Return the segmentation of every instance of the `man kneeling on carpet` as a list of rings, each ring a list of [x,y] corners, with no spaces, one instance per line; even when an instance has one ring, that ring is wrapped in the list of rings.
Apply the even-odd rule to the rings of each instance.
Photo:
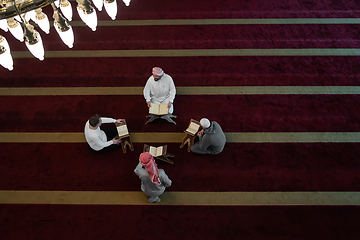
[[[173,114],[173,104],[176,93],[176,89],[172,77],[169,75],[164,73],[164,71],[159,67],[154,67],[152,70],[152,76],[149,77],[143,90],[143,94],[149,109],[151,107],[151,103],[162,104],[168,104],[169,114]]]
[[[200,124],[203,129],[197,133],[198,138],[199,136],[199,141],[192,146],[191,149],[192,152],[202,154],[211,154],[215,155],[220,153],[223,149],[225,145],[226,141],[226,138],[222,130],[222,129],[218,123],[214,121],[210,122],[207,118],[203,118],[200,120]]]
[[[119,135],[115,127],[106,129],[104,131],[99,128],[104,123],[116,123],[114,122],[120,123],[124,121],[124,119],[116,119],[104,117],[100,117],[100,115],[96,114],[90,118],[86,123],[84,131],[87,142],[92,150],[96,152],[101,151],[116,149],[120,147],[121,139],[114,138]]]
[[[138,175],[141,181],[141,189],[145,194],[149,196],[148,202],[153,203],[159,202],[162,200],[158,197],[164,192],[166,187],[171,187],[172,181],[168,177],[163,169],[158,169],[156,162],[152,155],[147,152],[145,152],[140,155],[139,159],[139,163],[136,167],[134,171],[136,175]]]

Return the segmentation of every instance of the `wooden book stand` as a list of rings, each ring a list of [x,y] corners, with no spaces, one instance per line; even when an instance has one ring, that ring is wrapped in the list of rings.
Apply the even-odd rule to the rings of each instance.
[[[168,158],[170,157],[174,157],[174,155],[168,152],[167,151],[167,145],[162,146],[164,147],[163,151],[163,155],[155,157],[154,158],[164,161],[171,164],[174,164],[174,161]],[[150,145],[146,144],[144,144],[143,152],[149,152],[150,149]]]
[[[117,136],[118,139],[119,137],[122,141],[121,142],[121,146],[124,154],[125,153],[127,152],[127,148],[128,146],[131,151],[134,151],[134,148],[132,142],[130,138],[130,134],[128,134],[121,136]],[[125,119],[123,123],[115,123],[115,125],[116,127],[124,125],[126,125],[126,122]]]
[[[194,143],[195,137],[196,139],[196,135],[197,131],[195,134],[192,132],[188,131],[188,130],[192,124],[193,123],[200,125],[200,122],[197,121],[193,119],[191,119],[187,130],[184,131],[185,135],[183,139],[182,138],[182,143],[180,147],[181,148],[183,148],[187,143],[188,145],[187,151],[190,152],[190,150]]]

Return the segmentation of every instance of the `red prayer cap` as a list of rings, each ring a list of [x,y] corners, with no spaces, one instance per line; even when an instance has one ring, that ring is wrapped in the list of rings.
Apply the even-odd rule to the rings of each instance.
[[[154,67],[152,70],[152,74],[159,76],[163,75],[164,73],[164,71],[159,67]]]

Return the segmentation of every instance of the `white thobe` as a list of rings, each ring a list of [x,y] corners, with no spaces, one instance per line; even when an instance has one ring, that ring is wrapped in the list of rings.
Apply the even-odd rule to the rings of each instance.
[[[89,119],[86,123],[84,131],[85,135],[85,137],[90,147],[96,151],[98,151],[113,144],[112,140],[108,141],[105,132],[100,129],[100,126],[95,129],[90,129]],[[115,123],[116,119],[111,118],[101,117],[102,123]]]
[[[146,102],[149,102],[158,104],[173,103],[176,93],[175,85],[174,84],[173,80],[170,75],[166,74],[164,74],[162,78],[160,80],[156,81],[155,81],[153,76],[150,76],[144,88],[143,93]],[[171,104],[171,106],[168,113],[172,114],[173,112],[173,104]]]

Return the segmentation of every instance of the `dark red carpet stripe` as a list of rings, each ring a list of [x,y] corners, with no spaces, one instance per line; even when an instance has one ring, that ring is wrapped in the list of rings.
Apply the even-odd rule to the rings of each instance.
[[[151,124],[145,125],[148,109],[142,96],[122,96],[54,96],[0,97],[0,101],[4,103],[0,107],[0,132],[82,132],[86,121],[96,113],[109,117],[127,119],[130,132],[181,132],[185,130],[191,118],[198,119],[205,117],[219,122],[225,132],[356,132],[360,131],[360,121],[358,112],[360,111],[360,95],[250,95],[246,96],[238,95],[229,96],[225,95],[217,95],[189,96],[181,95],[176,97],[174,114],[178,116],[176,120],[177,126],[160,119]]]
[[[117,19],[182,19],[233,18],[336,18],[350,18],[359,17],[360,13],[360,4],[355,0],[345,0],[336,2],[329,0],[316,1],[312,0],[281,1],[271,0],[265,2],[261,0],[244,1],[222,0],[214,0],[210,2],[205,0],[193,1],[188,0],[175,2],[173,1],[149,0],[138,1],[133,0],[128,8],[125,6],[122,1],[118,1],[118,12]],[[98,12],[98,19],[105,20],[110,20],[103,8],[103,12]],[[52,8],[48,7],[43,9],[48,15],[52,20]],[[77,4],[72,2],[74,13],[74,20],[78,20],[79,18],[75,8]]]
[[[112,27],[100,26],[95,34],[90,28],[84,27],[74,27],[75,42],[73,50],[127,50],[150,49],[257,49],[288,48],[292,49],[305,48],[360,48],[359,33],[359,26],[355,24],[345,25],[329,25],[308,24],[304,25],[216,25],[182,26],[134,26],[122,27],[123,26]],[[54,51],[69,50],[67,46],[62,43],[57,33],[53,31],[48,35],[41,33],[44,44],[45,51]],[[12,51],[27,51],[25,44],[18,41],[11,41],[10,47]],[[10,41],[14,37],[9,33],[5,37]],[[167,33],[165,34],[154,34],[154,32]]]
[[[273,57],[165,57],[158,58],[154,57],[134,58],[45,58],[43,63],[34,58],[22,59],[14,59],[14,68],[12,72],[0,67],[1,76],[0,87],[32,87],[55,86],[98,86],[107,87],[144,86],[146,81],[151,74],[152,67],[161,66],[165,72],[172,76],[177,86],[256,86],[266,85],[297,86],[332,86],[345,85],[356,86],[360,85],[360,69],[358,65],[360,58],[355,56],[340,57],[328,56],[320,57],[316,56],[310,57]]]
[[[222,153],[216,156],[203,156],[189,153],[184,149],[179,149],[180,144],[168,144],[168,151],[175,155],[174,165],[157,160],[159,167],[164,168],[173,183],[169,191],[310,191],[360,191],[360,181],[359,156],[360,152],[359,143],[302,143],[262,144],[228,143]],[[0,147],[2,154],[2,160],[0,164],[0,190],[56,190],[79,191],[140,191],[140,181],[133,171],[138,162],[138,157],[142,151],[144,145],[140,143],[134,144],[135,151],[123,154],[121,150],[103,153],[91,153],[86,143],[49,143],[45,144],[28,143],[24,144],[14,143],[3,143]],[[157,147],[162,144],[152,144]]]
[[[89,206],[63,205],[0,205],[0,213],[2,217],[0,221],[0,229],[4,238],[9,240],[16,239],[48,239],[50,235],[54,239],[143,239],[154,235],[166,239],[191,239],[195,234],[197,239],[289,239],[358,239],[358,228],[357,220],[360,213],[360,207],[348,206],[335,207],[327,206],[303,206],[269,207],[262,206],[246,207],[234,207],[218,206],[214,207],[198,206]]]

